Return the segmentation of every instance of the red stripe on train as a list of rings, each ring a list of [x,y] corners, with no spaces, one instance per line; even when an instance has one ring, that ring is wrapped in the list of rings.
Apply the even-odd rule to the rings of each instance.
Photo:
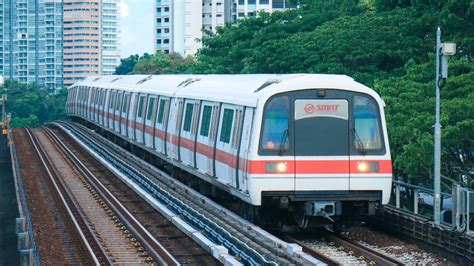
[[[286,174],[347,174],[351,173],[354,174],[361,173],[358,169],[358,165],[361,161],[368,162],[379,162],[379,172],[370,174],[392,174],[392,164],[391,160],[332,160],[259,160],[247,161],[245,158],[239,158],[232,154],[222,150],[216,149],[216,160],[233,168],[237,168],[237,159],[239,159],[239,170],[246,171],[250,174],[267,174],[275,175],[275,173],[267,173],[266,168],[266,163],[277,162],[287,162],[287,170]],[[168,133],[168,137],[174,145],[178,145],[178,140],[180,140],[180,146],[194,152],[194,141]],[[213,153],[214,147],[201,143],[197,142],[196,147],[196,152],[209,158],[213,158]],[[155,128],[155,136],[163,140],[165,139],[165,132]],[[145,126],[145,132],[151,135],[153,134],[153,127]],[[144,124],[136,122],[135,129],[142,130]],[[130,128],[134,123],[129,120]],[[248,161],[248,170],[245,167]]]

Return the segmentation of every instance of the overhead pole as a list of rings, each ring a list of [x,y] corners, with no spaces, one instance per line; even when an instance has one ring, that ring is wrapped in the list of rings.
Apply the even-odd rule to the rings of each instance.
[[[438,26],[436,36],[436,64],[435,79],[436,101],[436,105],[435,109],[436,117],[434,128],[434,224],[440,224],[441,196],[441,189],[440,185],[441,179],[440,175],[441,167],[441,162],[440,158],[441,154],[441,136],[440,113],[440,90],[439,86],[440,76],[440,64],[441,42],[441,30]]]
[[[440,81],[446,81],[448,74],[448,58],[456,53],[456,43],[441,43],[441,30],[438,26],[436,37],[436,64],[435,79],[436,101],[436,106],[435,111],[436,115],[436,119],[434,127],[434,224],[440,224],[441,202],[441,135],[440,112],[440,88],[445,84]]]

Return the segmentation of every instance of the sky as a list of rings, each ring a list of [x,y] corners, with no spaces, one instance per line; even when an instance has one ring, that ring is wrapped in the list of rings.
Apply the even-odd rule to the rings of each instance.
[[[121,47],[121,57],[123,58],[133,54],[137,54],[141,55],[146,52],[153,53],[154,36],[153,9],[154,9],[153,2],[155,0],[122,0],[121,7],[121,28],[122,32]]]

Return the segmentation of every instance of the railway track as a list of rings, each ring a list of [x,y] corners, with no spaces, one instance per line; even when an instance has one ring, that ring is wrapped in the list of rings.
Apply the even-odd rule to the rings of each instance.
[[[197,230],[215,244],[225,247],[232,256],[243,263],[248,264],[278,265],[303,264],[317,264],[322,262],[313,257],[296,249],[290,252],[289,244],[269,234],[216,204],[210,200],[175,180],[156,168],[130,154],[101,136],[77,125],[69,123],[54,124],[74,138],[84,147],[114,169],[120,175],[131,182],[128,186],[139,187],[143,197],[156,201],[158,205],[166,206],[188,224],[193,230]]]
[[[308,253],[321,259],[321,260],[329,265],[343,265],[349,263],[349,264],[366,265],[377,265],[398,266],[405,265],[403,262],[367,247],[357,242],[335,234],[323,232],[323,234],[316,237],[307,238],[309,236],[292,236],[288,235],[284,236],[285,240],[296,243],[303,247],[303,250]],[[314,240],[315,238],[321,239],[318,243],[317,248],[313,245],[309,244],[309,240]],[[337,250],[337,252],[333,252],[333,255],[329,254],[332,252],[327,252],[327,247]],[[343,251],[345,255],[339,255]],[[350,261],[346,261],[348,257]]]
[[[201,248],[191,239],[159,213],[99,162],[91,157],[85,150],[61,131],[56,129],[52,129],[56,136],[90,171],[95,173],[100,182],[108,189],[143,226],[153,237],[159,241],[168,252],[175,258],[177,262],[168,262],[169,265],[183,264],[186,265],[218,265],[219,263],[208,252]]]
[[[60,142],[49,129],[40,129],[35,131],[28,129],[27,132],[48,173],[50,181],[55,189],[53,193],[57,194],[57,198],[61,198],[63,209],[69,216],[82,247],[85,257],[83,261],[87,264],[101,264],[110,265],[115,264],[164,262],[162,254],[158,254],[159,244],[149,236],[126,210],[97,180],[93,174],[89,171],[83,165],[68,149],[65,145]]]

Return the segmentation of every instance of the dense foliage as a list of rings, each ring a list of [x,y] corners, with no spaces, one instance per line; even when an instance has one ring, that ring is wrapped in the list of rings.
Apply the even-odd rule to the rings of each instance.
[[[202,40],[204,48],[199,51],[194,60],[190,58],[184,59],[175,54],[170,56],[161,54],[143,56],[128,73],[298,73],[330,73],[347,74],[377,90],[387,103],[386,113],[396,176],[416,182],[431,182],[433,165],[434,83],[434,53],[436,28],[441,25],[443,40],[457,42],[458,54],[451,59],[449,69],[450,75],[442,91],[442,171],[444,188],[453,182],[460,182],[472,187],[474,170],[474,66],[472,61],[474,52],[474,0],[341,0],[337,1],[317,0],[294,0],[299,3],[299,8],[271,14],[261,13],[259,17],[236,21],[212,33]]]
[[[54,94],[49,92],[43,87],[36,84],[22,84],[15,81],[6,80],[2,91],[8,95],[7,106],[7,112],[10,112],[12,116],[11,126],[14,128],[29,126],[30,127],[36,127],[48,122],[64,118],[66,117],[65,112],[65,106],[67,91],[64,89]]]
[[[396,176],[419,183],[431,182],[433,165],[434,81],[434,51],[436,26],[442,26],[443,40],[457,42],[458,54],[450,60],[449,77],[442,90],[442,171],[444,188],[454,181],[473,187],[474,163],[474,42],[474,0],[296,0],[300,8],[271,14],[261,13],[259,17],[239,20],[206,36],[202,41],[203,47],[195,57],[184,58],[177,54],[166,55],[162,53],[134,55],[121,60],[121,64],[116,70],[116,74],[228,73],[330,73],[347,74],[378,91],[387,104],[386,111],[392,154]],[[13,115],[13,126],[35,126],[64,116],[65,91],[50,95],[40,87],[32,85],[25,86],[14,82],[6,82],[9,96],[9,109]]]

